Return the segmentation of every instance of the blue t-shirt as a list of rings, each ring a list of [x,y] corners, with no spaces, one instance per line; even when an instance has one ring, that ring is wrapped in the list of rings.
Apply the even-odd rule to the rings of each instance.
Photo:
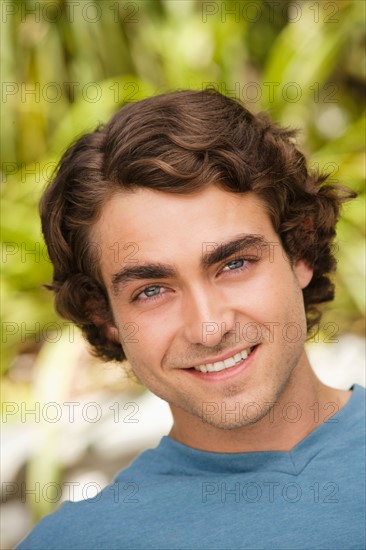
[[[75,503],[66,502],[54,513],[44,518],[20,544],[17,550],[34,549],[93,549],[104,550],[121,549],[190,550],[249,549],[294,550],[298,549],[365,550],[365,388],[355,384],[350,399],[342,409],[314,430],[289,452],[212,453],[193,449],[164,436],[157,448],[143,452],[129,467],[117,475],[114,482],[92,499]]]

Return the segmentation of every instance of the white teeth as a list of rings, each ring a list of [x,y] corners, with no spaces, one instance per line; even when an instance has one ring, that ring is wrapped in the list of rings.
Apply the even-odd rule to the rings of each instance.
[[[230,368],[234,366],[240,362],[246,359],[252,350],[251,348],[240,352],[229,358],[219,362],[196,366],[195,370],[205,373],[210,372],[218,372]]]
[[[225,367],[225,366],[224,362],[217,362],[213,364],[213,371],[218,372],[224,369]]]
[[[240,353],[242,359],[246,359],[249,354],[251,350],[251,349],[249,350],[245,350],[241,352]]]
[[[236,363],[235,357],[231,357],[225,360],[224,359],[224,364],[226,368],[229,368],[235,365]]]

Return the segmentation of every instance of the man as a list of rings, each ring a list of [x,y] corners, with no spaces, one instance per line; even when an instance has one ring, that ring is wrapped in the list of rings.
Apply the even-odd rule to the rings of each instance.
[[[303,349],[307,334],[320,320],[318,304],[333,299],[333,287],[327,275],[336,268],[331,248],[341,203],[355,194],[323,183],[327,177],[309,173],[304,158],[293,143],[294,132],[277,126],[263,114],[254,116],[238,103],[213,91],[179,91],[124,106],[107,125],[79,139],[64,155],[56,177],[44,194],[41,205],[43,230],[54,267],[53,288],[58,312],[79,325],[99,356],[120,361],[127,358],[135,375],[145,386],[169,403],[175,423],[156,449],[144,452],[94,500],[63,504],[57,512],[43,519],[18,548],[153,549],[361,549],[365,546],[364,463],[364,389],[355,384],[347,392],[328,387],[316,378]]]

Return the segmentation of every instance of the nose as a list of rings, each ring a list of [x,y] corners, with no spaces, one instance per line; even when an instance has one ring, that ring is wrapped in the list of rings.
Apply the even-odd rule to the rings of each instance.
[[[183,313],[182,317],[184,338],[191,344],[200,344],[209,347],[215,347],[221,342],[226,334],[234,329],[235,321],[235,312],[232,306],[230,306],[225,298],[218,290],[211,286],[208,288],[197,288],[190,291],[186,296],[183,305]]]

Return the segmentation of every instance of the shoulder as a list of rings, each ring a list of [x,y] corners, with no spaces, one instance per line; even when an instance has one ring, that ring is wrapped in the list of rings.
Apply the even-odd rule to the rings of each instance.
[[[17,547],[17,550],[65,550],[65,548],[94,550],[105,546],[109,549],[125,547],[124,543],[130,539],[138,528],[142,501],[141,496],[141,488],[143,484],[145,499],[149,501],[151,506],[150,492],[156,485],[156,477],[152,471],[155,459],[155,450],[149,450],[144,452],[127,468],[119,473],[113,482],[107,486],[93,498],[77,502],[66,501],[53,513],[43,518]]]
[[[45,549],[51,550],[65,548],[87,548],[87,545],[82,544],[83,537],[88,525],[86,510],[81,502],[64,502],[57,511],[44,517],[33,529],[23,541],[17,546],[17,550],[34,549],[40,550]]]
[[[128,540],[138,527],[139,507],[140,503],[140,484],[126,476],[121,475],[119,481],[109,485],[93,498],[77,502],[65,502],[53,513],[43,518],[20,544],[16,550],[46,550],[85,549],[90,550],[104,548],[112,549],[121,547],[123,540]]]

